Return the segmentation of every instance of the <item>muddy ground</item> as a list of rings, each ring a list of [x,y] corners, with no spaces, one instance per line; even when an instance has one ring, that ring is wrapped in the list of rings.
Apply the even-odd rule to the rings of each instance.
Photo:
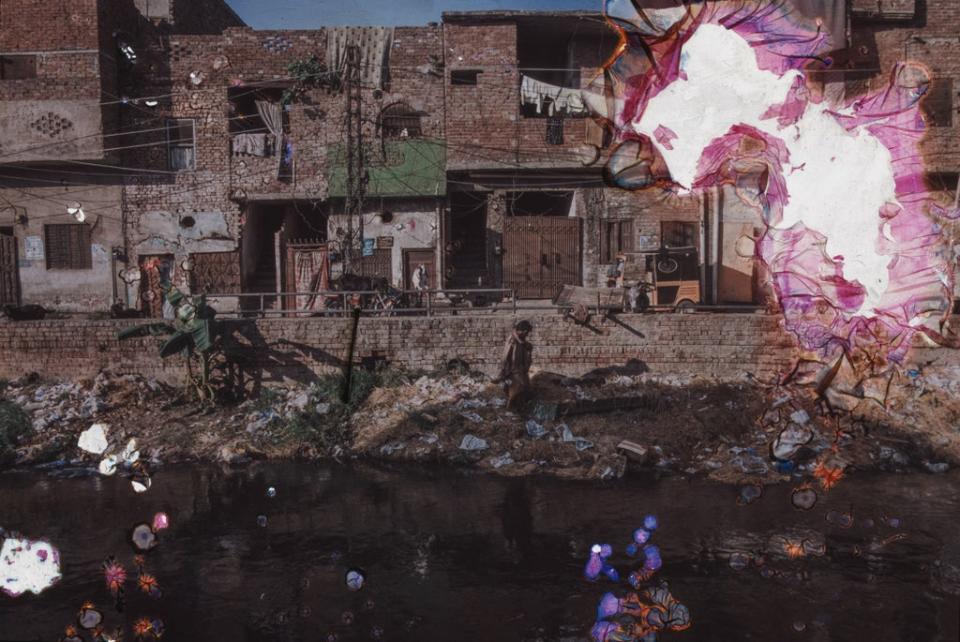
[[[575,379],[535,371],[531,401],[516,412],[507,411],[502,390],[482,375],[463,370],[425,374],[389,370],[378,373],[360,372],[355,379],[351,404],[341,404],[337,378],[322,378],[308,386],[274,387],[245,402],[211,407],[193,401],[190,392],[132,376],[112,377],[104,372],[93,381],[51,382],[29,376],[0,384],[0,455],[4,467],[41,465],[53,468],[96,467],[100,458],[77,447],[78,435],[95,423],[108,424],[109,452],[118,453],[134,438],[142,458],[153,467],[180,461],[216,461],[237,464],[254,459],[302,458],[367,459],[469,466],[511,476],[541,473],[563,477],[612,479],[637,470],[706,475],[720,481],[738,483],[748,480],[767,482],[805,477],[822,462],[846,471],[875,468],[938,474],[960,463],[960,366],[933,366],[892,374],[883,401],[865,396],[846,397],[843,410],[826,402],[809,387],[772,385],[748,379],[721,381],[692,377],[661,377],[612,371]],[[779,460],[771,456],[771,447],[784,429],[805,434],[804,443]]]

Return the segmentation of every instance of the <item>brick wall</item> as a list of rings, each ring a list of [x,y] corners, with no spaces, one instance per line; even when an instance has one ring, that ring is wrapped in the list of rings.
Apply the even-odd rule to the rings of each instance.
[[[446,127],[448,145],[448,167],[495,167],[516,163],[517,137],[517,122],[519,111],[519,77],[517,69],[517,37],[515,24],[508,22],[444,24],[444,53],[447,72]],[[451,70],[480,70],[476,86],[450,85]]]
[[[535,368],[574,375],[638,360],[657,373],[735,377],[747,372],[767,379],[790,365],[795,348],[792,338],[781,331],[777,317],[748,315],[655,314],[657,315],[620,315],[616,321],[596,321],[587,329],[556,315],[532,316]],[[156,355],[159,339],[148,338],[117,341],[117,331],[135,321],[69,321],[59,320],[0,324],[0,378],[12,378],[34,370],[45,377],[74,379],[93,376],[102,369],[175,381],[184,377],[183,361],[177,356],[162,362]],[[515,319],[507,315],[428,318],[363,319],[359,327],[356,360],[377,355],[411,368],[435,368],[458,356],[489,374],[496,370],[501,348]],[[304,381],[320,373],[336,371],[346,356],[351,320],[341,319],[290,319],[227,321],[232,338],[249,347],[246,373],[268,383],[288,378]]]

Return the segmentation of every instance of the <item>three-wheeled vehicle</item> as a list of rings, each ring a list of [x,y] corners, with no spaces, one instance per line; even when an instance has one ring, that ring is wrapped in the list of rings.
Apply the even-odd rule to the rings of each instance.
[[[638,304],[634,307],[643,310],[647,305],[658,306],[673,306],[677,309],[691,308],[701,302],[700,275],[698,251],[696,247],[678,247],[674,248],[662,248],[657,251],[643,253],[646,263],[646,282],[639,284],[640,291]]]

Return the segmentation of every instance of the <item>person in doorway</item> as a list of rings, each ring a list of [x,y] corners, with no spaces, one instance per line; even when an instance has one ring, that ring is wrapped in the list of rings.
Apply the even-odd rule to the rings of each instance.
[[[411,278],[412,284],[414,289],[417,293],[417,307],[423,307],[423,292],[429,289],[429,282],[427,270],[424,264],[419,264],[415,270]]]
[[[502,383],[508,400],[507,407],[514,410],[523,403],[530,387],[529,372],[532,362],[533,346],[528,342],[527,338],[532,330],[530,321],[522,320],[515,324],[513,333],[508,339],[504,348],[501,368],[498,376],[494,379],[494,383]]]

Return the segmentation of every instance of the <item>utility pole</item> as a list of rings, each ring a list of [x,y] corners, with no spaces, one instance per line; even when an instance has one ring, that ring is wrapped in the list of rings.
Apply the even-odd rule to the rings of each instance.
[[[362,92],[360,72],[360,48],[356,45],[348,45],[346,53],[347,58],[345,83],[346,95],[346,132],[347,136],[346,149],[346,186],[345,213],[347,220],[346,244],[343,255],[345,273],[350,273],[354,266],[354,253],[356,245],[362,245],[363,235],[362,202],[365,186],[365,177],[362,134]]]

